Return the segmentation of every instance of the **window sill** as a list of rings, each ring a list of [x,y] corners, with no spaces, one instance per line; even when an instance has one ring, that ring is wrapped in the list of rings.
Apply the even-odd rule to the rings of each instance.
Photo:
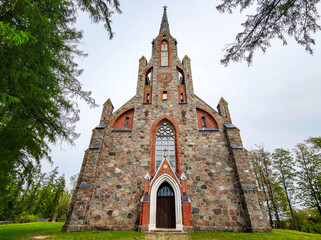
[[[93,185],[87,184],[81,184],[81,186],[80,184],[78,188],[89,188]]]
[[[144,105],[148,105],[152,103],[150,102],[143,102]]]
[[[130,132],[133,130],[131,129],[112,129],[112,132]]]
[[[240,150],[244,148],[241,146],[231,146],[232,149]]]
[[[178,102],[178,104],[187,104],[187,102]]]
[[[90,146],[89,149],[100,149],[100,146]]]
[[[237,127],[232,124],[224,124],[224,126],[228,129],[237,129],[235,128]]]
[[[200,128],[199,131],[219,131],[219,129],[217,128]]]

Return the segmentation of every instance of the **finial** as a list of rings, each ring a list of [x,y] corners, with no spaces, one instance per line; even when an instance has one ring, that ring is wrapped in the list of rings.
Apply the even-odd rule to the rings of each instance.
[[[163,7],[165,11],[167,8],[167,6],[165,5]]]

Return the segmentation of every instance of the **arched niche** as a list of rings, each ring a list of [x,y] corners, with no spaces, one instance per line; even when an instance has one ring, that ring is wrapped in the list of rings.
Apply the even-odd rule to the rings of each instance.
[[[179,76],[178,79],[180,84],[185,84],[185,75],[183,69],[181,69],[181,68],[177,66],[178,76]]]
[[[218,125],[214,118],[213,118],[211,114],[210,114],[206,111],[202,109],[198,108],[195,110],[197,111],[198,127],[199,129],[203,128],[202,129],[206,128],[213,129],[217,129],[218,127]]]
[[[133,108],[131,109],[126,110],[118,116],[112,125],[113,127],[113,129],[132,129],[133,126],[134,110]]]
[[[153,67],[151,67],[147,69],[145,73],[145,85],[150,85],[153,77]]]

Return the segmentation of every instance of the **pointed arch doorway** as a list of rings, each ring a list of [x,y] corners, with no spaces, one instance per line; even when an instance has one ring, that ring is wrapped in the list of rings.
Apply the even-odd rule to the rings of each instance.
[[[156,228],[176,228],[175,209],[175,194],[170,184],[169,184],[165,181],[159,188],[157,192],[157,196],[156,217]]]

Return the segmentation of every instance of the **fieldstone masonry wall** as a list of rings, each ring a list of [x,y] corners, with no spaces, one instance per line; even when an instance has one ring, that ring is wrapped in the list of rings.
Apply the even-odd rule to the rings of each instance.
[[[89,148],[85,152],[82,166],[76,189],[73,194],[72,201],[63,230],[68,231],[97,230],[137,230],[139,226],[142,231],[149,231],[151,181],[155,181],[159,174],[155,177],[155,140],[154,134],[158,123],[165,119],[171,123],[176,129],[176,161],[177,171],[171,175],[176,176],[181,186],[182,216],[184,228],[187,227],[201,230],[220,231],[267,231],[271,230],[264,212],[264,208],[257,189],[253,172],[246,151],[243,147],[239,131],[232,123],[227,102],[222,98],[218,104],[219,113],[194,94],[190,60],[186,55],[181,63],[177,56],[177,42],[164,27],[153,41],[153,54],[149,63],[144,56],[139,60],[139,64],[136,95],[118,110],[113,113],[113,107],[109,98],[104,105],[100,125],[93,130]],[[115,129],[113,125],[121,114],[130,109],[135,109],[132,129]],[[214,129],[199,128],[197,117],[197,108],[204,110],[216,121],[218,127]],[[160,43],[165,39],[169,44],[169,66],[160,67]],[[185,80],[186,102],[180,104],[178,92],[180,83],[178,69],[183,72]],[[151,103],[144,103],[146,73],[153,67],[152,79],[150,79]],[[161,94],[164,89],[168,92],[169,98],[163,102]],[[169,81],[164,81],[168,75],[172,76]],[[158,80],[163,73],[163,80]]]

